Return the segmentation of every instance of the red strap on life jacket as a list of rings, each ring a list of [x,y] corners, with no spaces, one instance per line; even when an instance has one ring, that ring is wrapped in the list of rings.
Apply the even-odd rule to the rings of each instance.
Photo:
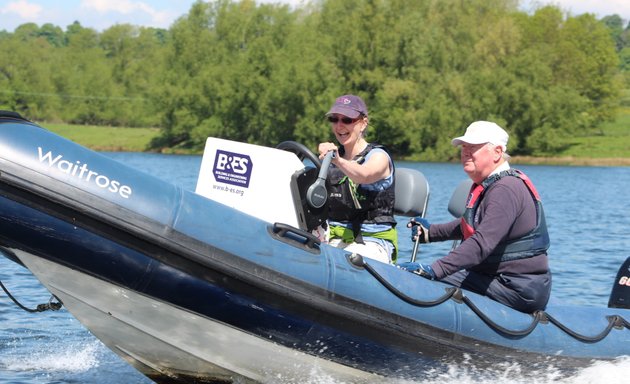
[[[484,190],[483,185],[477,184],[472,184],[469,195],[467,201],[466,208],[472,208]],[[465,214],[461,219],[461,225],[460,225],[462,232],[464,240],[468,238],[474,234],[475,230],[465,219]]]
[[[536,200],[540,201],[541,200],[539,195],[536,189],[531,181],[528,176],[521,172],[519,172],[519,177],[524,181]]]

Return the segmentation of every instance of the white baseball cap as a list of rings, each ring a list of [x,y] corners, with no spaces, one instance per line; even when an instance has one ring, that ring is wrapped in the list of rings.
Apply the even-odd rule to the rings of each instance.
[[[471,144],[476,144],[489,143],[500,146],[506,151],[509,137],[506,131],[494,122],[482,121],[476,121],[468,126],[464,135],[459,137],[454,138],[451,142],[453,146],[458,146],[464,143]]]

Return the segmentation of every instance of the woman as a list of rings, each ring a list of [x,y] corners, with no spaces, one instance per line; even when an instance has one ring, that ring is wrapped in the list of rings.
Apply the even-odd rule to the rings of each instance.
[[[337,98],[326,115],[331,125],[332,131],[339,145],[329,142],[319,143],[319,157],[323,159],[329,151],[335,151],[328,174],[327,181],[329,212],[329,244],[386,263],[395,263],[397,252],[397,234],[395,228],[396,222],[393,216],[394,202],[394,167],[392,159],[382,146],[368,143],[365,138],[368,121],[368,113],[366,105],[360,97],[353,95],[345,95]]]

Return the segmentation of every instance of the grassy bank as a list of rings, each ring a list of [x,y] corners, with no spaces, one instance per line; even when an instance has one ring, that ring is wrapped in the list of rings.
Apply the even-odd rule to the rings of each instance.
[[[46,123],[40,124],[49,130],[77,143],[97,151],[141,152],[146,151],[151,140],[159,134],[159,129],[155,128],[135,128],[115,127],[84,125],[77,125]]]
[[[513,157],[511,163],[518,164],[588,165],[593,166],[630,166],[630,91],[628,91],[616,120],[602,125],[598,131],[588,136],[577,136],[572,139],[568,148],[553,157]],[[155,128],[134,128],[91,126],[60,124],[48,124],[44,123],[41,125],[60,135],[85,146],[100,151],[118,151],[139,152],[146,151],[151,140],[159,134],[159,130]]]
[[[577,165],[604,166],[630,166],[630,105],[628,106],[622,106],[615,121],[609,122],[602,124],[599,131],[589,136],[577,136],[572,139],[570,143],[570,147],[553,157],[514,157],[511,163],[532,164]]]
[[[619,108],[617,118],[613,121],[602,124],[598,130],[587,136],[577,136],[570,140],[570,147],[553,157],[515,157],[511,163],[536,164],[575,165],[609,166],[613,165],[630,166],[630,90],[625,90]]]

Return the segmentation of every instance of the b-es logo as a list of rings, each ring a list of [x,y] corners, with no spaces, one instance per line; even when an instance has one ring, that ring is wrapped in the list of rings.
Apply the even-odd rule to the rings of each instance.
[[[241,187],[248,187],[253,166],[253,163],[248,155],[235,153],[221,150],[217,150],[216,153],[213,169],[213,173],[216,181]]]

